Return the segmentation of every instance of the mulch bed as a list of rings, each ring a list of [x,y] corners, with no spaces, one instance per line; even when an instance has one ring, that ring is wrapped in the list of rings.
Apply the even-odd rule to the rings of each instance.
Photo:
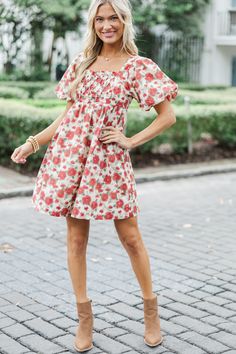
[[[149,153],[144,153],[140,154],[140,153],[131,154],[132,163],[135,168],[153,167],[169,165],[182,164],[190,163],[205,162],[215,160],[231,158],[236,158],[236,148],[224,148],[217,146],[213,146],[215,147],[208,148],[201,150],[196,150],[191,154],[186,153],[178,154],[177,153],[165,154],[155,153],[157,154]]]

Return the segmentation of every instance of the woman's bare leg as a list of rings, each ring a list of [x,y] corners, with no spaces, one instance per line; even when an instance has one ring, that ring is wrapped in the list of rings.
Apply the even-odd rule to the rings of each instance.
[[[142,292],[144,298],[150,298],[154,296],[152,289],[152,282],[150,264],[149,257],[147,251],[143,242],[141,234],[139,230],[137,220],[137,216],[119,220],[114,220],[115,227],[117,231],[119,238],[127,252],[130,258],[131,263],[141,288]]]
[[[89,230],[90,224],[89,220],[77,219],[70,216],[66,217],[67,223],[67,257],[68,267],[76,299],[77,302],[85,302],[89,300],[87,296],[86,275],[87,275],[86,268],[86,252],[89,234]]]

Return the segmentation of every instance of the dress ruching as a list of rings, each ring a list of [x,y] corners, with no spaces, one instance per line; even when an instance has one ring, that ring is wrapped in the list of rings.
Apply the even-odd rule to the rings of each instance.
[[[72,101],[72,105],[65,115],[50,141],[38,172],[32,198],[32,202],[36,210],[55,216],[71,216],[75,218],[103,220],[116,219],[122,219],[137,215],[140,210],[138,203],[136,185],[129,150],[122,147],[116,142],[105,144],[99,140],[102,127],[111,126],[119,129],[124,133],[127,121],[127,111],[132,99],[136,99],[143,110],[147,110],[165,99],[172,100],[176,97],[178,88],[176,83],[165,74],[161,70],[151,59],[137,55],[130,57],[120,71],[96,71],[87,69],[81,83],[76,89],[76,99],[72,98],[70,91],[71,84],[75,78],[75,65],[84,59],[82,51],[71,62],[55,89],[56,97],[68,101]]]

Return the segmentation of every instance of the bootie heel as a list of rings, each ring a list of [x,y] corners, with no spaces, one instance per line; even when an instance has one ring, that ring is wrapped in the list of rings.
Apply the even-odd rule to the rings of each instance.
[[[163,339],[160,329],[160,319],[158,313],[157,295],[153,298],[143,298],[144,310],[144,321],[145,327],[144,342],[149,346],[153,347],[158,345],[162,343]]]
[[[76,303],[77,307],[77,311],[79,319],[79,324],[76,330],[76,335],[74,343],[74,348],[79,352],[83,352],[89,350],[93,348],[92,336],[93,332],[93,320],[92,305],[92,301],[91,299],[86,302],[78,302]]]

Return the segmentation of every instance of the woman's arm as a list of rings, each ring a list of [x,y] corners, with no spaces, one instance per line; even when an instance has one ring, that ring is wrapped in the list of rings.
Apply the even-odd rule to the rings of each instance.
[[[56,130],[60,124],[65,115],[71,107],[73,103],[73,101],[68,101],[65,109],[53,122],[52,124],[51,124],[46,128],[34,136],[38,142],[40,146],[44,145],[49,143],[49,142],[52,138]]]
[[[176,117],[172,106],[170,102],[166,99],[167,100],[163,101],[155,106],[154,107],[158,114],[158,117],[147,127],[143,130],[129,138],[130,140],[130,147],[131,149],[143,144],[148,141],[152,139],[163,132],[171,126],[176,123]]]
[[[65,116],[68,111],[71,107],[73,103],[73,101],[68,101],[65,110],[46,128],[34,136],[37,140],[39,144],[39,146],[50,143],[49,142],[55,133],[56,130]],[[33,153],[33,147],[31,143],[29,142],[25,142],[25,143],[18,147],[14,150],[11,156],[12,161],[16,163],[20,163],[24,164],[26,162],[26,158]]]
[[[120,146],[124,148],[131,149],[143,144],[148,141],[152,139],[164,131],[176,122],[176,119],[174,111],[170,102],[166,99],[158,104],[154,106],[154,107],[158,114],[158,117],[147,127],[138,133],[131,137],[126,137],[119,129],[112,127],[108,127],[102,128],[100,139],[103,143],[117,142]]]

